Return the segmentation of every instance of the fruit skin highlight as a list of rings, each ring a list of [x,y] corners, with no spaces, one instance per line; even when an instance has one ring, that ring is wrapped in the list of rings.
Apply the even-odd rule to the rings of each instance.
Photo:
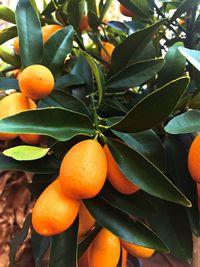
[[[30,98],[35,100],[37,99],[41,99],[47,96],[51,93],[54,88],[54,78],[50,70],[44,66],[42,65],[37,64],[29,66],[23,70],[19,78],[19,86],[22,93],[26,96]]]
[[[59,179],[61,183],[63,191],[67,194],[73,198],[80,199],[84,199],[91,198],[98,194],[103,186],[106,179],[107,173],[107,162],[105,154],[103,149],[99,143],[95,140],[85,140],[78,143],[71,148],[65,156],[62,162],[60,169]]]
[[[95,221],[94,219],[85,206],[81,200],[79,212],[79,225],[78,234],[78,238],[81,238],[85,236],[93,227],[95,223]]]
[[[89,253],[88,257],[89,267],[116,267],[119,261],[120,257],[121,250],[119,238],[117,237],[109,231],[107,229],[103,228],[96,236],[93,240],[90,246]]]
[[[32,213],[32,224],[35,231],[41,235],[46,236],[50,236],[58,234],[64,231],[70,227],[74,221],[77,215],[79,210],[80,202],[76,200],[69,198],[62,190],[61,185],[58,179],[57,179],[47,187],[40,196],[37,200],[34,206]]]
[[[107,144],[103,147],[107,160],[107,167],[108,165],[107,173],[107,177],[109,181],[114,188],[121,193],[126,194],[131,194],[136,192],[141,189],[135,185],[125,177],[119,168],[110,151]]]
[[[121,14],[128,17],[133,17],[136,15],[134,13],[121,4],[120,3],[119,9]]]
[[[190,147],[188,155],[188,169],[192,178],[197,182],[200,182],[200,135],[198,135],[193,141]]]
[[[152,256],[155,251],[155,249],[145,247],[129,243],[127,241],[121,240],[120,239],[122,247],[130,254],[135,257],[144,258],[148,258]]]
[[[104,48],[105,49],[101,48],[101,55],[102,59],[108,63],[110,62],[113,50],[114,50],[115,46],[110,43],[106,42],[103,42],[102,44]],[[106,49],[107,53],[105,51]]]

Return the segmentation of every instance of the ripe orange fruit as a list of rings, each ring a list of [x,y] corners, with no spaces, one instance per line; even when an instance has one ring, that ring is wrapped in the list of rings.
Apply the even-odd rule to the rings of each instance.
[[[89,267],[88,258],[89,253],[89,249],[88,248],[85,252],[80,258],[78,262],[78,267]]]
[[[57,179],[46,188],[37,200],[34,206],[32,213],[32,224],[35,231],[41,235],[45,236],[49,236],[58,234],[64,231],[70,227],[74,221],[78,213],[80,202],[76,200],[69,198],[62,190],[61,184],[58,179]]]
[[[88,262],[89,260],[89,267],[116,267],[119,261],[121,249],[120,244],[119,238],[117,237],[109,231],[107,229],[103,228],[96,236],[93,240],[90,246],[89,253]]]
[[[155,249],[145,247],[129,243],[127,241],[121,240],[121,244],[124,249],[130,254],[133,256],[141,258],[148,258],[152,256],[155,251]]]
[[[41,135],[35,134],[20,134],[19,136],[21,140],[25,143],[32,145],[36,145],[40,143],[42,138]]]
[[[26,96],[32,99],[40,99],[45,97],[49,95],[53,89],[54,87],[54,78],[50,70],[44,66],[35,64],[27,67],[23,70],[19,78],[19,86],[22,93]]]
[[[34,102],[30,99],[29,99],[21,93],[17,92],[9,95],[3,98],[0,102],[0,119],[2,119],[9,116],[14,115],[20,112],[30,109],[30,107],[34,105]],[[17,137],[17,134],[7,133],[2,133],[1,131],[0,136],[0,140],[9,140],[13,139]]]
[[[120,267],[126,267],[127,265],[127,252],[123,247],[122,250],[122,266]]]
[[[188,168],[191,176],[196,182],[200,182],[200,135],[198,135],[193,141],[190,147],[188,157]]]
[[[84,15],[81,20],[79,27],[82,33],[83,32],[88,31],[90,27],[89,28],[88,19],[86,15]]]
[[[81,200],[81,202],[79,212],[79,222],[78,237],[80,238],[85,236],[93,227],[95,223],[95,221],[94,219],[89,212],[85,206]]]
[[[107,177],[109,181],[115,189],[121,193],[126,194],[131,194],[136,192],[141,189],[127,179],[120,170],[111,153],[109,149],[107,144],[105,145],[104,146],[104,151],[106,155],[107,161],[107,167],[108,165],[107,173]]]
[[[105,42],[102,43],[102,44],[104,48],[105,49],[101,48],[101,56],[103,60],[109,63],[111,59],[112,53],[115,47],[111,43]],[[107,53],[105,51],[106,49]]]
[[[45,44],[47,41],[51,36],[53,34],[64,27],[61,26],[56,24],[50,24],[52,25],[47,25],[42,27],[41,29],[43,38],[43,43]],[[20,52],[19,43],[19,39],[20,38],[16,37],[13,44],[15,53],[16,53],[18,56]]]
[[[62,162],[60,170],[59,179],[66,194],[68,194],[70,197],[80,199],[91,198],[98,194],[103,186],[106,179],[107,173],[107,163],[105,154],[103,149],[99,143],[95,140],[85,140],[78,143],[71,148],[65,156]]]
[[[131,11],[126,8],[126,7],[121,4],[120,3],[119,9],[121,14],[128,17],[133,17],[136,15]]]

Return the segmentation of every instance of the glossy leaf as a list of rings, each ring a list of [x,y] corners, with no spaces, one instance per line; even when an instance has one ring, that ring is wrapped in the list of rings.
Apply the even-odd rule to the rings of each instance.
[[[79,28],[79,27],[81,20],[81,19],[84,14],[85,1],[83,0],[68,0],[67,7],[67,9],[68,23],[74,27],[75,29]],[[74,15],[75,14],[77,15]]]
[[[4,46],[0,46],[0,58],[5,62],[11,65],[18,67],[21,65],[20,58],[16,55],[15,55],[13,51],[8,48]]]
[[[176,203],[181,205],[190,207],[191,203],[167,177],[154,165],[140,154],[139,153],[120,142],[108,139],[108,143],[110,150],[120,169],[125,176],[131,181],[146,192],[152,195],[162,199]]]
[[[138,220],[134,220],[125,213],[111,205],[100,197],[96,197],[88,200],[84,200],[84,203],[91,214],[99,224],[109,230],[118,237],[131,243],[148,247],[151,247],[161,251],[168,251],[168,249],[162,241],[145,225]]]
[[[18,84],[18,80],[13,78],[0,77],[0,86],[1,90],[15,89],[17,90],[19,89]]]
[[[179,50],[184,57],[186,57],[187,60],[196,68],[200,71],[200,51],[196,50],[192,50],[187,48],[181,47],[179,47]]]
[[[127,88],[136,86],[140,85],[156,75],[162,68],[164,66],[164,62],[163,59],[153,59],[147,61],[139,62],[135,64],[127,66],[118,73],[109,78],[107,82],[108,89],[109,88],[113,88],[113,90]]]
[[[0,45],[13,38],[17,36],[17,27],[15,26],[11,26],[13,27],[6,28],[0,31]]]
[[[44,51],[43,64],[49,68],[55,76],[58,76],[63,71],[64,67],[64,61],[68,54],[70,54],[72,49],[72,44],[73,40],[74,30],[72,26],[68,26],[54,33],[48,40],[45,44],[44,47]]]
[[[43,257],[50,245],[51,238],[49,237],[39,235],[39,234],[32,229],[31,240],[31,245],[33,250],[33,254],[36,267],[39,267],[42,259]]]
[[[180,17],[183,13],[187,12],[191,7],[199,4],[199,0],[184,0],[186,1],[182,1],[182,2],[179,6],[175,11],[173,15],[170,20],[170,23],[172,23],[175,19]]]
[[[0,5],[0,20],[2,20],[15,24],[15,15],[13,11],[7,7],[2,5]]]
[[[25,133],[31,133],[51,136],[52,137],[60,141],[64,141],[69,139],[81,133],[90,136],[94,134],[94,131],[92,123],[85,115],[77,113],[61,108],[44,108],[42,109],[32,110],[19,113],[1,120],[0,121],[0,132]]]
[[[171,134],[179,134],[195,132],[200,131],[200,123],[199,119],[200,117],[200,111],[198,110],[190,110],[180,115],[175,116],[173,119],[171,119],[165,127],[165,131]]]
[[[166,20],[162,20],[144,29],[138,31],[134,33],[129,36],[119,45],[115,48],[112,54],[111,61],[111,65],[110,74],[112,75],[120,71],[124,68],[131,63],[132,64],[137,62],[137,59],[141,54],[147,46],[152,39],[155,33],[165,21]]]
[[[19,247],[23,242],[26,238],[28,234],[29,229],[31,225],[31,214],[29,214],[26,218],[26,219],[21,230],[22,231],[19,231],[11,241],[10,244],[10,253],[9,255],[10,265],[8,266],[13,267],[15,266],[15,258],[17,250]]]
[[[64,108],[75,112],[84,114],[88,116],[90,113],[87,107],[82,101],[70,94],[66,92],[58,90],[54,90],[49,96],[40,101],[40,104],[44,105],[42,106],[53,107],[62,107]]]
[[[103,74],[101,70],[91,56],[89,56],[86,52],[82,51],[81,52],[87,61],[91,68],[96,80],[97,84],[98,91],[99,95],[99,106],[101,103],[103,98],[103,94],[105,89],[105,82]]]
[[[36,147],[34,146],[23,145],[19,146],[13,147],[7,149],[3,151],[3,154],[8,157],[10,157],[16,160],[21,161],[28,161],[35,160],[39,159],[43,157],[48,153],[49,149],[49,148]]]
[[[47,156],[41,159],[33,161],[24,161],[20,162],[5,156],[2,154],[0,154],[0,170],[14,170],[25,171],[29,172],[45,174],[54,173],[58,172],[58,170],[60,166],[60,162],[51,156]]]
[[[55,83],[55,89],[58,90],[65,89],[72,86],[81,85],[85,84],[85,82],[83,78],[81,76],[77,75],[69,74],[65,74],[67,75],[64,75],[57,79]]]
[[[56,235],[52,237],[52,242],[50,255],[49,262],[49,267],[58,267],[56,266],[63,267],[69,266],[72,267],[76,267],[77,265],[76,255],[77,245],[77,241],[78,223],[78,219],[76,219],[72,226],[64,232],[60,234]]]
[[[115,135],[125,142],[129,147],[141,154],[155,165],[161,170],[165,171],[165,160],[163,144],[162,143],[158,136],[157,136],[153,130],[148,130],[143,132],[135,133],[130,134],[113,131]]]
[[[18,32],[19,39],[20,55],[23,67],[26,67],[33,64],[40,64],[42,58],[43,52],[43,40],[41,30],[40,22],[38,17],[34,9],[29,1],[25,0],[19,0],[17,6],[15,13]]]
[[[143,131],[151,128],[159,124],[171,114],[179,101],[185,92],[189,82],[189,77],[182,77],[169,83],[165,85],[161,88],[151,93],[144,98],[130,110],[124,118],[115,124],[110,127],[111,129],[122,132],[127,132],[127,133]]]

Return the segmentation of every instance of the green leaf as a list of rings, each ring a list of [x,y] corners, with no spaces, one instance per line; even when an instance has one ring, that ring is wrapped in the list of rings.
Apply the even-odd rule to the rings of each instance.
[[[111,65],[110,74],[112,75],[118,72],[124,68],[131,63],[132,64],[137,62],[139,60],[137,60],[144,51],[144,49],[148,46],[150,41],[151,41],[155,33],[160,27],[160,26],[164,24],[165,20],[162,20],[144,29],[138,31],[134,33],[129,36],[119,45],[114,49],[112,54],[111,61]]]
[[[40,23],[39,19],[34,9],[29,1],[25,0],[19,0],[17,6],[15,13],[18,32],[19,38],[20,56],[21,58],[23,67],[26,67],[30,65],[36,64],[40,64],[41,62],[42,57],[43,53],[43,41]]]
[[[145,19],[149,19],[150,15],[149,8],[148,0],[142,0],[144,1],[138,0],[117,0],[128,9],[138,16]]]
[[[77,218],[71,227],[64,232],[60,234],[56,235],[52,237],[52,242],[50,255],[49,262],[49,267],[67,267],[65,266],[76,267],[77,265],[77,261],[76,256],[77,256],[76,252],[77,250],[77,242],[78,222],[78,218]]]
[[[82,53],[83,55],[87,61],[91,68],[96,80],[97,84],[98,91],[99,95],[99,106],[101,103],[103,98],[103,94],[105,89],[105,82],[103,74],[101,70],[93,59],[90,55],[83,51],[81,51],[81,55]]]
[[[131,109],[124,118],[115,124],[110,127],[111,129],[122,132],[127,132],[127,133],[143,131],[151,128],[159,124],[171,114],[175,108],[178,102],[181,98],[186,90],[189,82],[189,77],[182,77],[165,85],[161,88],[151,93],[144,98]]]
[[[14,239],[11,240],[10,245],[10,253],[9,255],[10,265],[8,266],[13,267],[15,266],[15,258],[17,250],[19,247],[23,242],[26,238],[28,234],[29,229],[31,225],[31,214],[29,214],[26,218],[26,219],[21,230],[15,235]]]
[[[18,80],[13,78],[0,77],[0,89],[3,90],[14,89],[18,90],[19,89],[18,84]]]
[[[200,51],[188,49],[189,48],[179,47],[179,50],[184,57],[186,57],[187,60],[196,68],[200,71]]]
[[[190,94],[190,98],[191,96],[188,106],[190,107],[188,108],[195,109],[200,109],[200,92],[197,93],[197,94],[192,97]]]
[[[48,152],[50,148],[34,147],[36,146],[20,145],[22,146],[18,146],[7,149],[3,151],[3,154],[8,157],[10,157],[16,160],[21,161],[25,161],[36,160],[41,158],[45,156]]]
[[[84,102],[83,102],[69,93],[62,91],[58,90],[54,90],[48,97],[46,97],[42,100],[40,102],[43,106],[52,107],[62,107],[64,108],[75,112],[84,114],[88,116],[90,113],[90,112]]]
[[[20,58],[16,55],[13,53],[15,52],[6,47],[2,46],[0,46],[0,58],[5,62],[11,65],[19,67],[21,65]]]
[[[15,13],[10,9],[9,8],[2,5],[0,5],[0,20],[2,20],[15,24]]]
[[[150,203],[144,197],[141,192],[138,191],[138,192],[131,195],[127,195],[123,194],[120,193],[116,190],[108,183],[106,183],[101,191],[100,195],[101,197],[112,205],[126,213],[127,213],[137,218],[144,218],[154,213],[154,210]]]
[[[108,139],[108,145],[113,156],[122,172],[127,178],[129,180],[135,184],[146,192],[161,199],[176,203],[181,205],[190,207],[191,203],[167,177],[154,165],[140,154],[122,143],[114,140]]]
[[[136,86],[140,85],[156,75],[156,73],[160,71],[164,65],[164,63],[163,59],[151,59],[153,60],[149,60],[141,62],[135,63],[137,64],[130,65],[126,67],[108,79],[107,84],[108,88],[113,88],[113,90],[127,88]]]
[[[96,197],[88,200],[84,200],[84,203],[91,214],[99,224],[109,230],[118,237],[131,243],[147,247],[154,248],[157,250],[168,252],[168,249],[162,241],[144,224],[137,219],[133,220],[130,216],[118,209],[111,205],[100,197]]]
[[[67,8],[68,23],[71,25],[76,29],[78,29],[81,21],[81,19],[84,14],[85,5],[85,1],[83,0],[68,0],[67,7]],[[77,15],[74,15],[75,14]]]
[[[130,134],[113,131],[115,135],[125,142],[129,147],[141,154],[155,165],[161,170],[165,171],[165,158],[163,145],[160,139],[155,133],[153,130],[147,130],[147,131],[136,133]]]
[[[65,89],[72,86],[80,85],[84,85],[85,83],[85,82],[82,77],[78,75],[68,74],[66,75],[64,75],[58,78],[55,83],[55,89],[58,90]]]
[[[159,72],[158,77],[158,82],[161,86],[162,85],[183,75],[185,68],[186,61],[182,54],[179,52],[178,48],[181,46],[183,46],[183,43],[179,42],[177,42],[170,47],[164,59],[165,59],[165,64],[161,71]]]
[[[100,16],[100,20],[104,20],[103,19],[105,15],[109,9],[113,1],[114,0],[108,0],[104,2],[106,3],[103,3],[103,0],[101,0],[99,4],[99,10]]]
[[[6,28],[1,31],[0,32],[0,45],[13,38],[17,36],[17,27],[15,26],[11,26],[13,27]]]
[[[45,44],[44,47],[44,56],[42,61],[44,65],[48,67],[52,72],[55,76],[57,76],[62,73],[62,72],[64,68],[64,62],[67,55],[71,53],[72,48],[73,44],[73,40],[74,30],[72,26],[68,26],[54,33],[48,40]]]
[[[42,259],[43,257],[50,245],[51,238],[49,237],[39,235],[39,234],[32,229],[31,238],[31,245],[33,250],[33,254],[36,267],[39,267]]]
[[[57,8],[54,1],[50,1],[49,3],[45,8],[42,13],[42,15],[48,15],[56,11]]]
[[[33,161],[24,161],[20,162],[5,156],[4,155],[0,153],[0,170],[16,170],[29,172],[45,174],[53,173],[57,173],[59,169],[60,165],[60,162],[56,159],[51,156],[47,156],[41,159]]]
[[[165,127],[165,131],[171,134],[180,134],[196,132],[200,131],[200,120],[199,122],[200,115],[200,111],[198,110],[190,110],[188,111],[175,117],[171,120],[169,122]]]
[[[43,109],[31,110],[19,113],[15,115],[0,120],[0,132],[24,133],[31,133],[51,136],[52,137],[60,141],[65,141],[79,134],[84,134],[90,136],[94,135],[94,131],[92,123],[89,118],[82,114],[77,113],[61,108],[45,108]]]

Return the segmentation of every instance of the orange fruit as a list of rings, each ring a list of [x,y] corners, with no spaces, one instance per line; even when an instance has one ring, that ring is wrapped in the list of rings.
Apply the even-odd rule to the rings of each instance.
[[[54,87],[54,78],[50,70],[46,67],[42,65],[38,65],[36,64],[27,67],[23,70],[19,78],[19,86],[22,93],[26,96],[32,99],[40,99],[45,97],[49,95],[53,89]]]
[[[126,8],[126,7],[121,4],[120,3],[119,9],[121,14],[128,17],[133,17],[136,15],[131,11]]]
[[[85,206],[81,200],[81,202],[79,212],[79,222],[78,237],[80,238],[85,236],[93,227],[95,223],[95,221],[94,219],[89,212]]]
[[[89,263],[89,267],[116,267],[118,263],[120,258],[120,254],[121,250],[119,238],[117,237],[109,231],[107,229],[103,228],[96,236],[93,240],[90,246],[88,259]]]
[[[101,56],[103,60],[109,63],[111,59],[112,53],[115,47],[111,43],[105,42],[102,43],[102,44],[104,48],[105,49],[101,48]]]
[[[193,141],[190,147],[188,157],[188,168],[191,176],[196,182],[200,182],[200,135],[198,135]]]
[[[89,253],[89,249],[88,248],[85,252],[80,258],[78,262],[78,267],[89,267],[88,258]]]
[[[105,145],[104,146],[104,150],[107,160],[107,177],[109,181],[115,189],[121,193],[126,194],[131,194],[136,192],[141,189],[138,187],[126,178],[123,174],[119,168],[110,151],[107,144]]]
[[[69,198],[62,190],[61,184],[58,179],[57,179],[46,188],[37,200],[34,206],[32,213],[32,224],[35,231],[41,235],[45,236],[49,236],[58,234],[64,231],[70,227],[74,221],[78,213],[80,202],[76,200]]]
[[[95,140],[85,140],[78,143],[71,148],[65,156],[61,164],[59,178],[63,189],[70,197],[80,199],[91,198],[98,194],[103,186],[106,179],[107,173],[107,163],[105,154],[103,149],[99,143]]]
[[[185,22],[185,20],[183,19],[177,19],[177,22],[181,25],[183,25]]]
[[[53,34],[64,27],[61,26],[56,24],[50,24],[52,25],[47,25],[42,27],[41,29],[43,38],[43,43],[45,44],[47,41],[51,36]],[[20,38],[16,37],[13,44],[15,53],[16,53],[18,56],[20,52],[19,43],[19,39]]]
[[[79,27],[81,31],[81,32],[88,31],[90,27],[89,28],[88,19],[86,15],[84,15],[81,20]]]
[[[122,250],[122,263],[121,267],[126,267],[127,265],[127,252],[123,247]]]
[[[41,135],[35,134],[20,134],[19,136],[21,140],[25,143],[32,145],[36,145],[40,143],[42,138]]]
[[[29,99],[21,93],[17,92],[4,97],[0,102],[0,119],[2,119],[9,116],[14,115],[20,112],[30,109],[30,107],[34,105],[34,102],[30,99]],[[2,133],[1,131],[0,136],[0,140],[8,140],[13,139],[17,137],[17,134],[7,133]]]
[[[121,240],[121,244],[124,249],[130,254],[135,257],[144,258],[148,258],[152,256],[155,251],[155,249],[145,247],[129,243],[127,241]]]

